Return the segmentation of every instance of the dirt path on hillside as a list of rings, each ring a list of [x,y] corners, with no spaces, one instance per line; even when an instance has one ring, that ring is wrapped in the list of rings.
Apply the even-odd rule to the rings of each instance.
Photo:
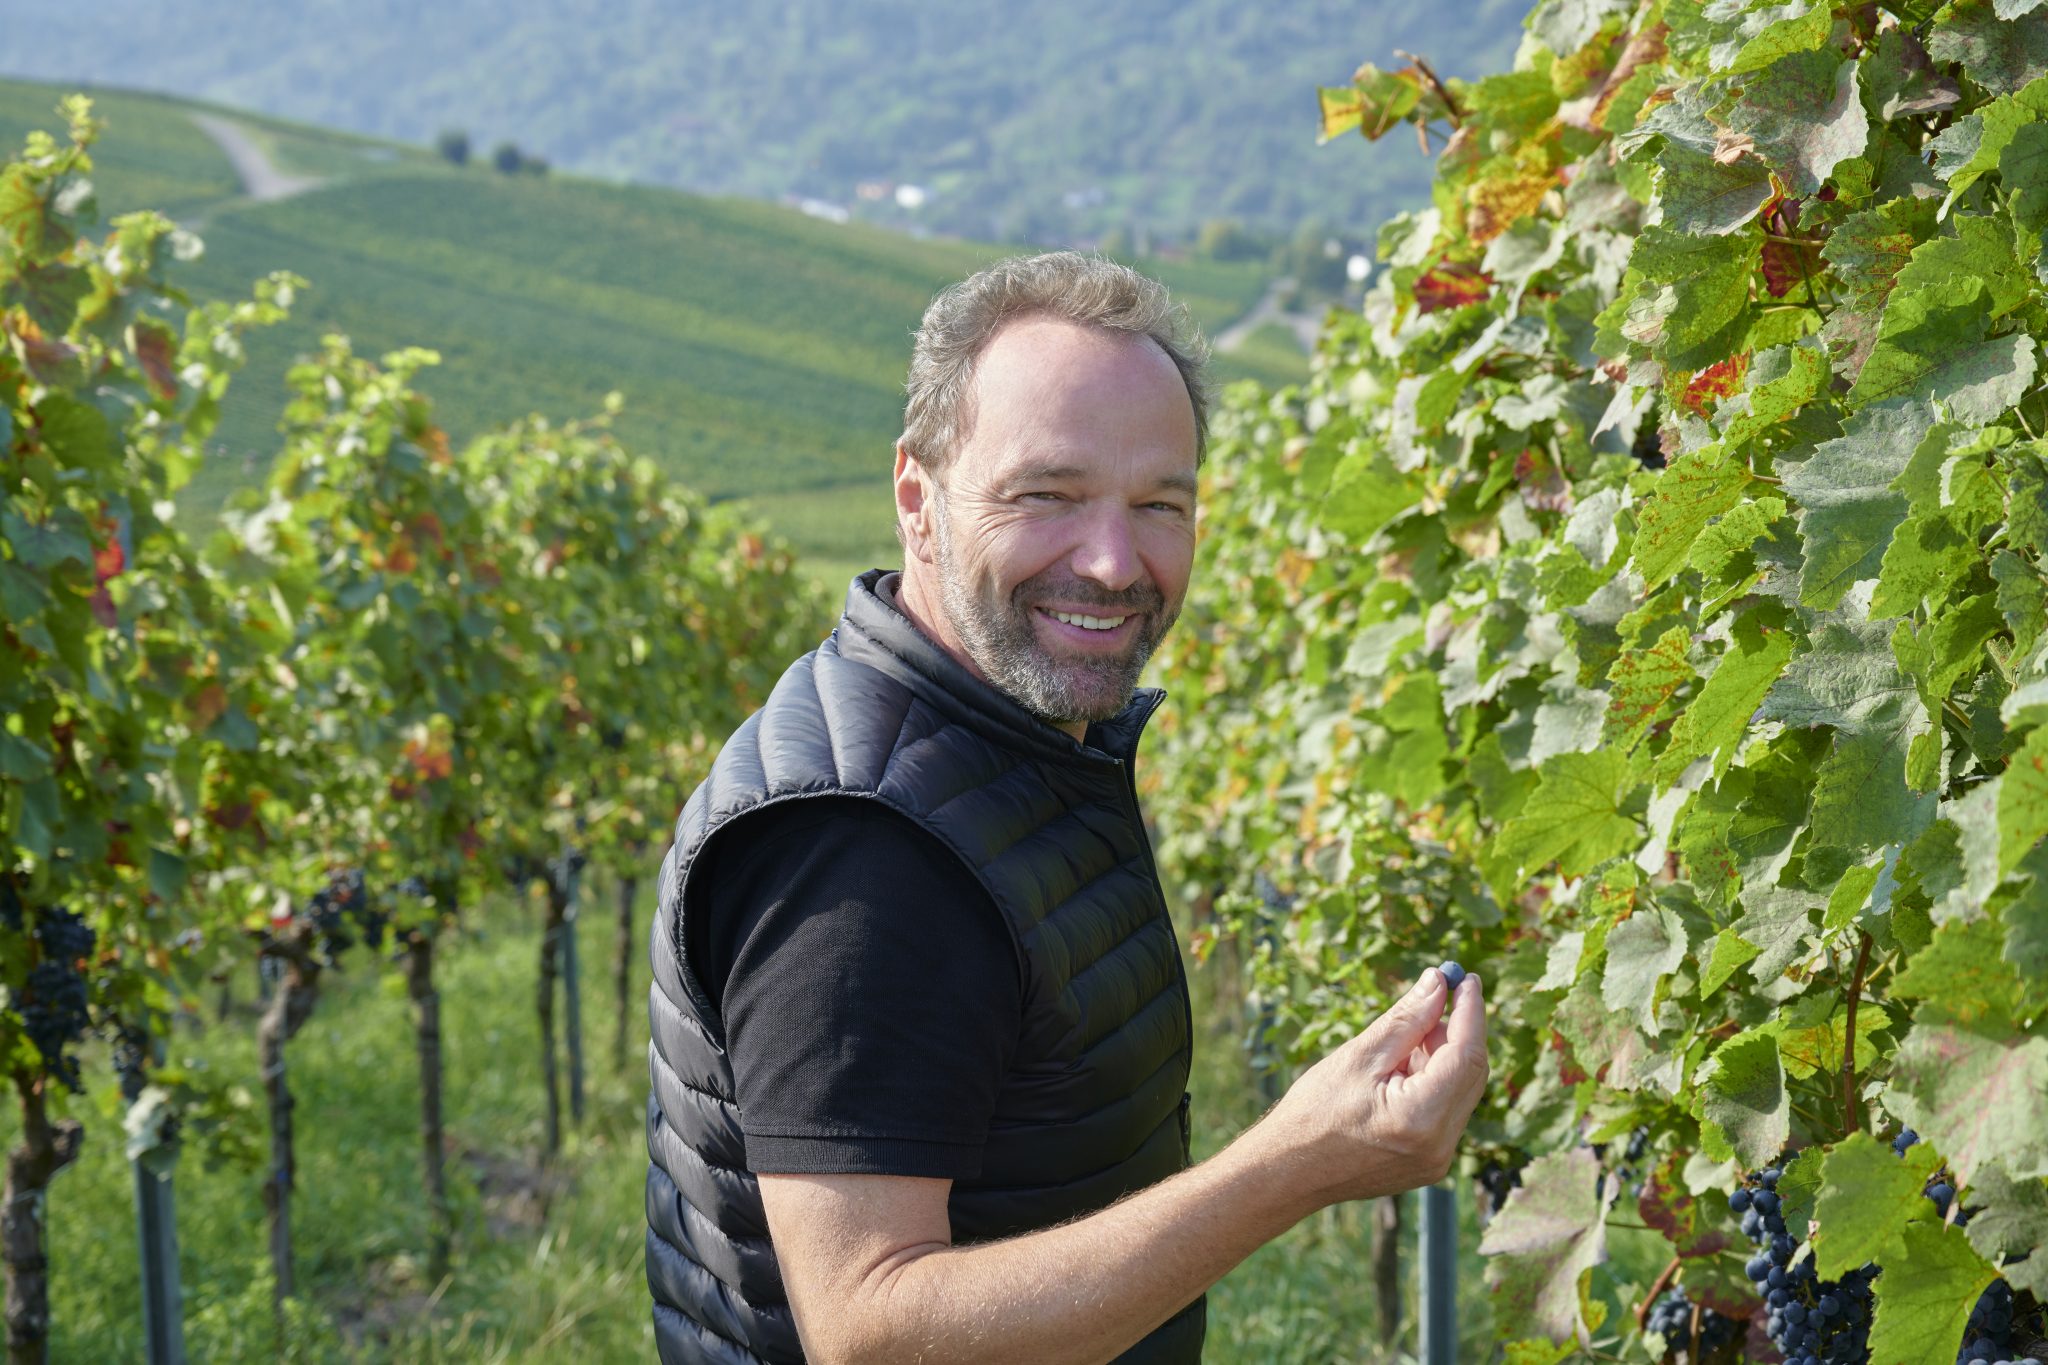
[[[229,159],[242,183],[245,195],[259,203],[283,199],[317,187],[323,183],[319,178],[294,176],[279,170],[241,124],[214,114],[194,113],[189,116],[197,126],[218,144]]]

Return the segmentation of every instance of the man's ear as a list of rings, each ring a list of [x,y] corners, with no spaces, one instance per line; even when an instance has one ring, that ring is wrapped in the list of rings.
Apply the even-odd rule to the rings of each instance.
[[[925,563],[935,562],[932,521],[936,514],[932,501],[940,495],[938,487],[921,462],[907,449],[900,437],[895,447],[894,490],[897,515],[897,532],[907,555]]]

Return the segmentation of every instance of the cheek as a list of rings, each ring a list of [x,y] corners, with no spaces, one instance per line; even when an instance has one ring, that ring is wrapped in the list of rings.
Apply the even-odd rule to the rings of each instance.
[[[1191,577],[1195,547],[1195,537],[1192,526],[1160,528],[1142,541],[1141,556],[1155,584],[1169,602],[1177,601],[1185,592]]]
[[[1059,565],[1068,546],[1056,527],[1043,521],[1020,519],[991,526],[983,533],[975,559],[978,575],[991,580],[1005,597],[1018,586]]]

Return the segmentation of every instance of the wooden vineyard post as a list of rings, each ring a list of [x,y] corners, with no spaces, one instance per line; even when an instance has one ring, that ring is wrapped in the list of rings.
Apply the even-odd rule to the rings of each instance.
[[[577,925],[580,885],[583,856],[572,850],[564,855],[562,870],[564,881],[564,904],[559,931],[560,964],[563,978],[570,1111],[572,1122],[580,1125],[585,1114],[584,1060],[580,1022],[580,978]]]
[[[414,1006],[421,1089],[421,1130],[424,1182],[430,1222],[428,1277],[436,1283],[447,1274],[452,1253],[453,1216],[446,1189],[444,1129],[442,1115],[442,1063],[439,1000],[433,977],[434,940],[430,933],[420,929],[406,938],[408,993]]]

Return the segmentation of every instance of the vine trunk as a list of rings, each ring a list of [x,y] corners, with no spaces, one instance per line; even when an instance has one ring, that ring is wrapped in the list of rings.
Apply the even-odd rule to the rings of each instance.
[[[21,1104],[22,1140],[8,1153],[4,1202],[0,1210],[0,1254],[4,1254],[7,1276],[5,1299],[9,1365],[42,1365],[47,1359],[49,1323],[48,1278],[43,1216],[48,1186],[56,1173],[75,1160],[83,1138],[83,1128],[75,1119],[49,1120],[45,1096],[47,1078],[18,1069],[12,1074]]]
[[[269,1117],[271,1140],[271,1168],[263,1190],[274,1279],[274,1301],[281,1314],[283,1302],[295,1293],[290,1201],[295,1182],[294,1098],[289,1086],[286,1047],[311,1016],[318,994],[319,966],[303,950],[274,953],[284,968],[259,1024],[259,1053]]]
[[[634,904],[638,891],[639,877],[629,875],[619,878],[617,893],[617,931],[615,939],[613,974],[616,1005],[616,1024],[613,1048],[616,1069],[623,1072],[626,1066],[631,1008],[631,965],[634,946]]]

